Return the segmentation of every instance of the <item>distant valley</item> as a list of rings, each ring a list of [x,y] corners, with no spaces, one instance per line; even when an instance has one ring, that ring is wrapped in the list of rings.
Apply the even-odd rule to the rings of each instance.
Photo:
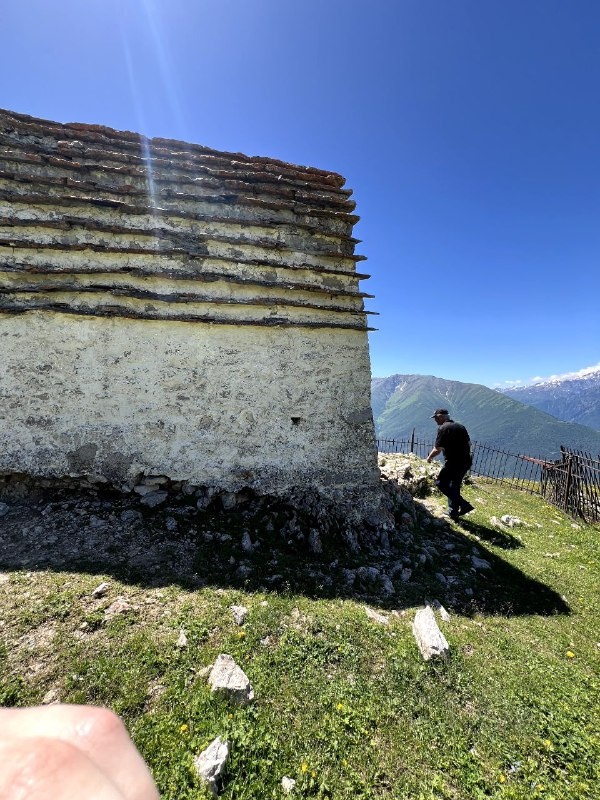
[[[566,422],[503,393],[481,385],[448,380],[432,376],[412,375],[395,375],[385,378],[373,378],[372,383],[372,405],[377,438],[409,439],[414,428],[416,437],[432,441],[437,429],[431,415],[437,407],[448,408],[452,418],[466,425],[473,441],[477,441],[512,452],[554,459],[560,456],[560,445],[589,452],[596,457],[600,452],[600,431],[574,422]]]

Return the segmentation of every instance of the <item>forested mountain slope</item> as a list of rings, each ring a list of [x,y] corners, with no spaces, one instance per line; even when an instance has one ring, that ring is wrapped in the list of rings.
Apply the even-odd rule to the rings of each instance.
[[[372,402],[377,438],[409,438],[414,428],[417,437],[432,440],[437,429],[431,415],[437,407],[448,408],[452,418],[466,425],[473,440],[483,442],[512,452],[557,458],[561,444],[571,448],[584,450],[596,455],[600,452],[600,432],[582,425],[561,421],[550,415],[482,385],[467,383],[420,375],[396,375],[372,380]]]

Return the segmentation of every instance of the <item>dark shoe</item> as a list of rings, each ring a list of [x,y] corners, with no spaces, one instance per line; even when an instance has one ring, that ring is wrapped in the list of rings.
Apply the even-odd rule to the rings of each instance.
[[[451,520],[455,522],[459,522],[460,515],[460,511],[459,513],[451,513],[448,515]]]
[[[473,506],[469,503],[464,504],[466,505],[461,506],[459,512],[458,511],[458,516],[462,516],[467,514],[474,510],[474,506]]]

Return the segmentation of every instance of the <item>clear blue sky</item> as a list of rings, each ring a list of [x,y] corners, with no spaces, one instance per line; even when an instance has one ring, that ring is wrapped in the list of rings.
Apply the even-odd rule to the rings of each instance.
[[[579,370],[600,363],[600,2],[594,0],[171,0],[2,0],[2,47],[0,51],[0,107],[60,121],[91,122],[334,170],[343,174],[354,191],[361,220],[355,230],[368,261],[360,266],[374,276],[361,287],[377,296],[367,307],[380,313],[370,338],[373,374],[418,373],[492,385]]]

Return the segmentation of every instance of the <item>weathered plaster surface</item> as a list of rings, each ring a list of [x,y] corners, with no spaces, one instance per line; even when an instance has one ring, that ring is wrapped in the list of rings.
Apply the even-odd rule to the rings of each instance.
[[[3,367],[0,379],[2,418],[0,469],[43,475],[102,475],[115,482],[134,482],[140,474],[166,474],[173,478],[235,490],[247,486],[276,491],[298,485],[349,486],[372,483],[376,475],[369,393],[355,375],[370,369],[361,334],[342,331],[256,329],[141,320],[82,318],[76,316],[36,312],[25,315],[0,315],[0,339]]]

